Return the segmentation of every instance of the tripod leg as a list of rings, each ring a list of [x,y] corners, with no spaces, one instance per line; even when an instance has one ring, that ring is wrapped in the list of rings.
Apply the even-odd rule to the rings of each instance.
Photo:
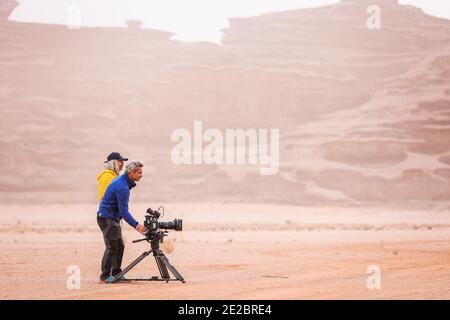
[[[170,276],[168,272],[167,268],[165,264],[161,259],[160,255],[155,255],[155,260],[160,273],[161,274],[161,278],[165,280],[169,280],[170,278]]]
[[[118,274],[114,277],[114,281],[120,280],[120,278],[121,278],[133,268],[141,261],[146,257],[153,251],[151,250],[145,252],[131,263],[124,269]]]
[[[172,266],[166,256],[162,253],[160,253],[159,255],[158,253],[158,258],[163,262],[164,266],[164,268],[166,271],[167,273],[167,268],[170,270],[177,280],[179,280],[184,283],[185,283],[184,279],[181,274],[177,271],[173,265]],[[156,259],[156,256],[155,257]]]

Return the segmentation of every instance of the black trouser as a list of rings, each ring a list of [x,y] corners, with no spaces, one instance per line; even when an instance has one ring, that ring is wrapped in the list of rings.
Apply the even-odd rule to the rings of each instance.
[[[101,265],[101,270],[102,272],[100,278],[103,280],[107,278],[111,275],[114,276],[121,272],[121,266],[124,250],[124,246],[121,232],[121,228],[118,222],[113,219],[108,219],[97,216],[97,222],[103,234],[105,245],[105,249],[102,260]]]

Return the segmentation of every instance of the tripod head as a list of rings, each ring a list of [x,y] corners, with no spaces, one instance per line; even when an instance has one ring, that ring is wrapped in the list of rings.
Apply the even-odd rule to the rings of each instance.
[[[147,237],[141,239],[133,240],[132,243],[138,243],[136,242],[146,241],[152,243],[163,243],[163,238],[168,235],[168,231],[163,231],[159,230],[156,232],[151,233],[151,231],[148,231],[145,236]]]

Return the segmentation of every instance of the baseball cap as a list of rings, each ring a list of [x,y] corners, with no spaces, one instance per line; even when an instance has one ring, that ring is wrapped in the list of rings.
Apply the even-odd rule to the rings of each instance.
[[[118,152],[112,152],[112,153],[108,155],[107,160],[106,159],[105,163],[109,161],[113,160],[128,161],[128,158],[126,158],[122,157],[120,153]]]

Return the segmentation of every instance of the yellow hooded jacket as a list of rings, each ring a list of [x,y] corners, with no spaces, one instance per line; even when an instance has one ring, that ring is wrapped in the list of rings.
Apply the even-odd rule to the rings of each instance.
[[[111,182],[118,175],[113,171],[108,169],[104,169],[97,177],[98,183],[98,201],[101,202],[107,188]]]

